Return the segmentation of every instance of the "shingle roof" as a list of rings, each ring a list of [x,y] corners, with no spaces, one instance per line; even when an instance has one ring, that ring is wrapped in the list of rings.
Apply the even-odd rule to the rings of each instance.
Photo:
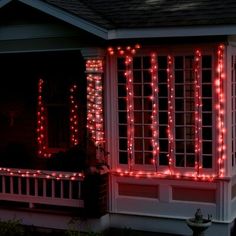
[[[236,24],[236,0],[198,0],[194,1],[190,0],[41,0],[43,1],[56,6],[64,10],[106,29],[129,28],[138,28],[176,26],[190,26],[213,25]]]

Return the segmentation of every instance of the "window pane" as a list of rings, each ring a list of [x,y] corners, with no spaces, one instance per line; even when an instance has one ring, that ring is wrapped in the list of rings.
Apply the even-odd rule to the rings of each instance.
[[[126,124],[127,122],[127,113],[125,112],[119,112],[119,123],[121,123]]]
[[[202,159],[203,168],[212,168],[212,156],[204,156],[203,154]]]
[[[125,70],[126,69],[125,64],[125,58],[118,58],[117,62],[117,66],[118,70]]]
[[[167,97],[168,95],[167,85],[165,84],[160,84],[159,87],[159,97]]]
[[[202,82],[205,83],[210,83],[212,80],[212,75],[211,70],[204,70],[206,71],[202,71]]]
[[[140,71],[133,71],[133,82],[136,83],[142,83],[142,72]]]
[[[176,166],[179,167],[184,167],[184,156],[182,155],[176,155]]]
[[[183,69],[183,57],[181,56],[176,56],[175,59],[174,63],[175,61],[175,69]]]
[[[119,149],[122,150],[126,151],[127,149],[127,139],[119,139]]]
[[[183,83],[184,81],[184,76],[183,71],[175,71],[175,83]]]
[[[128,157],[127,152],[119,152],[119,163],[122,164],[128,164]]]
[[[135,152],[135,164],[143,164],[143,153],[141,152]]]
[[[151,77],[152,79],[151,74],[149,70],[147,70],[143,72],[143,82],[146,83],[150,83],[151,81]]]
[[[159,143],[160,148],[160,152],[168,152],[168,140],[160,140]]]
[[[158,56],[158,67],[161,69],[166,69],[167,67],[167,57],[165,56]]]
[[[134,96],[142,96],[142,85],[140,84],[134,84],[133,86],[133,90]],[[126,87],[125,88],[126,90]]]
[[[145,152],[144,155],[145,160],[145,164],[150,164],[148,165],[152,164],[153,156],[151,152]]]
[[[186,167],[194,167],[195,165],[195,156],[193,155],[187,155],[186,158]]]
[[[159,165],[164,165],[164,166],[168,165],[168,161],[167,154],[165,153],[160,153],[159,158]]]
[[[211,68],[212,66],[212,61],[211,58],[212,60],[211,56],[202,56],[202,68]]]
[[[141,69],[141,57],[134,57],[133,60],[133,68],[136,69]]]
[[[145,56],[144,58],[143,56],[143,68],[146,69],[150,69],[151,67],[151,58],[149,56]]]
[[[159,69],[158,74],[158,79],[159,83],[166,83],[167,81],[167,72],[163,70],[160,71]]]

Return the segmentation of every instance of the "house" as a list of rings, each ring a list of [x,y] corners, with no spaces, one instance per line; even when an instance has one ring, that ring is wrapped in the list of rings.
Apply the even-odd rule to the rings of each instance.
[[[207,231],[207,235],[233,235],[236,212],[236,32],[235,2],[230,0],[196,1],[135,0],[131,1],[112,0],[0,0],[0,80],[0,219],[22,219],[23,224],[51,228],[66,229],[73,216],[82,219],[76,226],[83,230],[97,231],[110,227],[128,227],[139,230],[177,234],[191,234],[185,220],[192,217],[199,207],[205,216],[212,215],[212,225]]]

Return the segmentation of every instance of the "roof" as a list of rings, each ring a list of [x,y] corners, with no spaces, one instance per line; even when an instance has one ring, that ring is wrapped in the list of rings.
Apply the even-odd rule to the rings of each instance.
[[[17,1],[30,6],[70,24],[106,40],[140,38],[194,37],[197,36],[223,36],[236,35],[236,0],[198,0],[194,1],[190,0],[17,0]],[[11,2],[16,2],[16,0],[0,0],[0,8]]]
[[[231,24],[236,24],[236,0],[199,0],[195,1],[189,0],[42,0],[48,3],[56,6],[102,27],[106,29],[129,28],[134,28],[182,26],[189,26]]]

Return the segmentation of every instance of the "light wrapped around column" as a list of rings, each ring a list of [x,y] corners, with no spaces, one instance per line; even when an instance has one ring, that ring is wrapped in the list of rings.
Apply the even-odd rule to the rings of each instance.
[[[103,94],[102,77],[103,69],[102,60],[98,59],[93,59],[95,60],[87,60],[86,62],[87,84],[87,127],[91,136],[91,138],[96,146],[100,146],[101,145],[105,142],[104,138],[103,109]]]

